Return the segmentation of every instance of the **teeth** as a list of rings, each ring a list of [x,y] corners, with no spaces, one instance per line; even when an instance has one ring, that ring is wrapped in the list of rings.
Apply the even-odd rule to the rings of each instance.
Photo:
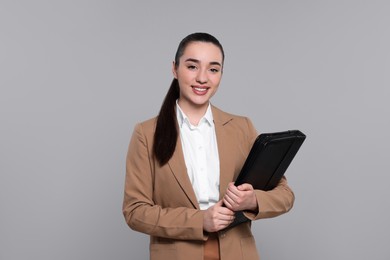
[[[203,92],[207,90],[206,88],[195,88],[196,91],[200,91]]]

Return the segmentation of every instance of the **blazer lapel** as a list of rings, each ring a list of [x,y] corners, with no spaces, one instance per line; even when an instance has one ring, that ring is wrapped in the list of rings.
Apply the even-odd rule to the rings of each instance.
[[[218,149],[220,164],[220,184],[219,188],[220,198],[221,200],[225,192],[229,182],[233,181],[234,175],[234,171],[235,167],[233,158],[231,156],[232,149],[236,149],[235,148],[232,137],[227,131],[226,127],[232,119],[232,117],[213,106],[212,105],[212,109],[214,121],[217,140]]]
[[[188,175],[185,163],[182,147],[180,138],[178,138],[177,141],[176,148],[172,157],[168,162],[168,164],[173,174],[184,192],[191,203],[195,208],[199,209],[199,205],[196,196],[189,178]]]

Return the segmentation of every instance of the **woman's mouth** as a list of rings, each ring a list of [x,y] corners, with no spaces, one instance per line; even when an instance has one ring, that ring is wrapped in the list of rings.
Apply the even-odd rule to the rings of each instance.
[[[204,87],[192,86],[193,92],[198,95],[205,95],[207,92],[209,88],[210,87]]]

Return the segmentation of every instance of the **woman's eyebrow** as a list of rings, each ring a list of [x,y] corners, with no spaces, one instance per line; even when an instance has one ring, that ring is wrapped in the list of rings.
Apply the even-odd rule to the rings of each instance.
[[[189,58],[184,61],[186,62],[190,62],[199,63],[201,62],[197,59],[191,58]],[[209,63],[211,65],[217,65],[222,67],[221,63],[217,62],[218,61],[214,61]]]
[[[188,62],[200,63],[200,61],[196,59],[192,58],[189,58],[184,61],[187,62],[190,61]]]
[[[221,67],[222,67],[221,63],[215,61],[213,62],[208,63],[211,65],[217,65]]]

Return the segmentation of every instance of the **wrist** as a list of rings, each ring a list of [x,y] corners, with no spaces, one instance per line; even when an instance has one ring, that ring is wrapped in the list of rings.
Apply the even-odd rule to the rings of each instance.
[[[258,212],[258,205],[257,201],[256,196],[253,196],[252,202],[251,205],[250,211],[257,212]]]

